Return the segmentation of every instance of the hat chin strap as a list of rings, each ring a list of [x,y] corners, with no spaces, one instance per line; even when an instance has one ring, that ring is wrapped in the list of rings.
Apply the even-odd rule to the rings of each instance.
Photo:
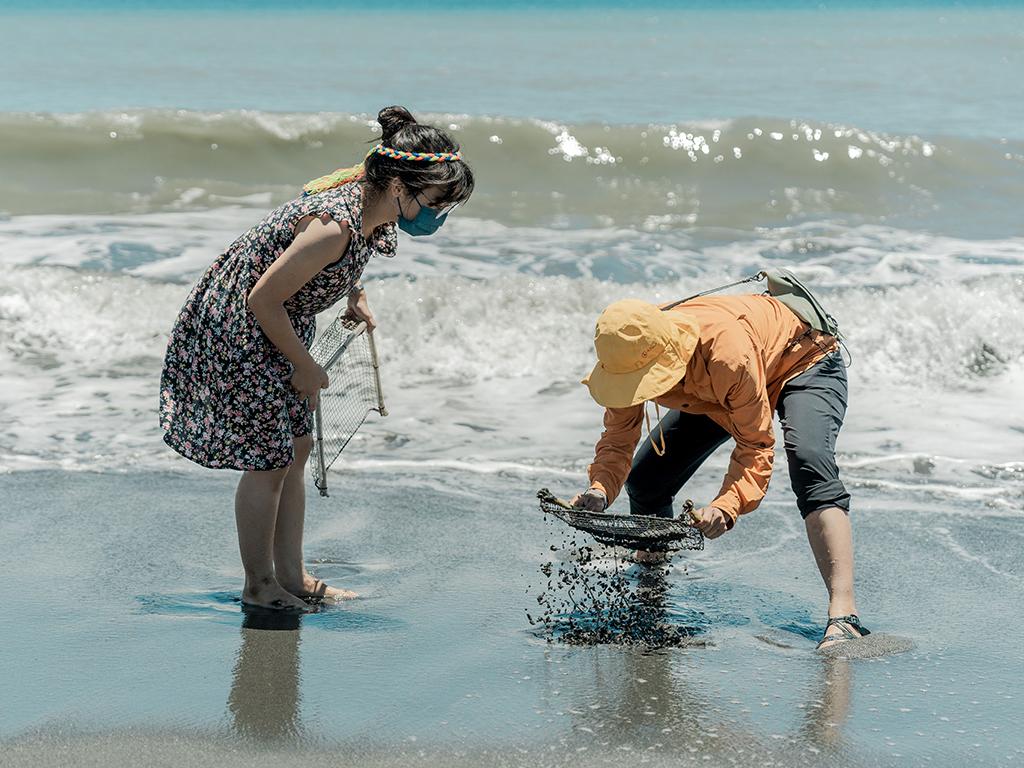
[[[658,422],[660,443],[660,447],[654,440],[651,428],[648,410],[646,400],[643,405],[644,415],[649,439],[653,450],[660,457],[664,456],[666,452],[666,447],[663,429],[661,422],[659,403],[653,400]]]

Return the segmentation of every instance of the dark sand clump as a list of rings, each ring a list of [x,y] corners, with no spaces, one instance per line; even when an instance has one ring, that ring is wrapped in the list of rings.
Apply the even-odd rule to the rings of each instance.
[[[535,596],[539,609],[537,615],[527,612],[527,619],[550,642],[584,646],[613,644],[648,647],[652,649],[704,643],[695,637],[699,629],[671,623],[667,607],[669,565],[667,557],[663,562],[633,566],[623,561],[622,549],[601,544],[579,545],[575,537],[567,536],[560,547],[552,545],[550,551],[563,554],[561,558],[544,563],[539,570],[546,580],[543,590]]]

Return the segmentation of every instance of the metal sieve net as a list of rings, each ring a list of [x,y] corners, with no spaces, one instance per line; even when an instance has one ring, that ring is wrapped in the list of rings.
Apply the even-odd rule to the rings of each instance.
[[[674,550],[678,549],[699,550],[704,549],[704,537],[701,531],[688,522],[693,503],[688,500],[679,519],[673,519],[634,515],[623,515],[590,512],[576,508],[556,497],[545,488],[537,493],[542,511],[555,517],[575,528],[589,534],[602,544],[654,551]]]
[[[387,415],[380,386],[379,367],[372,331],[368,331],[365,323],[339,315],[316,340],[310,350],[313,357],[326,372],[330,381],[329,386],[320,393],[314,416],[314,444],[311,466],[313,478],[321,496],[328,497],[327,472],[372,411]]]

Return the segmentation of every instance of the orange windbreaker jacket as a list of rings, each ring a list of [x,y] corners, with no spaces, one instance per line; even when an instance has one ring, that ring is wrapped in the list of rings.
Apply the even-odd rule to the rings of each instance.
[[[784,383],[811,367],[838,346],[835,338],[814,331],[777,299],[763,294],[697,298],[669,311],[694,317],[699,325],[699,342],[680,382],[653,400],[660,405],[688,413],[705,414],[730,433],[736,442],[718,498],[710,503],[727,513],[730,528],[738,516],[754,510],[764,497],[771,477],[774,452],[773,414]],[[607,408],[604,417],[604,431],[596,446],[595,459],[589,467],[590,486],[604,491],[610,504],[618,495],[630,471],[634,450],[641,435],[644,404],[623,408]]]

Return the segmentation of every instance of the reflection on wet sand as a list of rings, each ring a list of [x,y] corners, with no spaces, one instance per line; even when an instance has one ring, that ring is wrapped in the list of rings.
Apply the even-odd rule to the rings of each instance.
[[[707,754],[719,740],[735,745],[739,736],[727,732],[710,700],[685,684],[685,679],[679,675],[679,652],[671,649],[639,646],[593,653],[593,680],[576,689],[588,691],[591,700],[569,709],[574,716],[574,733],[580,740],[600,749],[617,748],[626,745],[633,751],[657,753],[664,755],[681,754],[697,751]],[[648,569],[638,574],[635,595],[636,623],[651,628],[673,626],[667,599],[668,587],[663,569]],[[675,637],[675,633],[651,632],[650,638]],[[683,628],[687,635],[695,630]]]
[[[809,741],[816,744],[823,750],[837,751],[842,745],[843,739],[842,727],[849,714],[853,681],[853,670],[849,661],[842,658],[822,658],[818,695],[810,700],[807,705],[802,729]]]
[[[677,647],[612,646],[591,648],[587,665],[573,665],[573,675],[588,669],[593,677],[568,685],[554,673],[564,665],[557,663],[547,665],[553,674],[548,681],[545,703],[551,712],[565,712],[572,717],[572,732],[565,745],[581,751],[623,750],[673,760],[711,760],[714,765],[736,761],[792,765],[819,764],[827,755],[837,756],[843,745],[843,726],[849,714],[853,673],[849,662],[842,659],[822,659],[800,722],[788,732],[765,733],[749,710],[742,710],[707,685],[706,674],[690,680],[686,655]],[[643,614],[641,622],[648,626],[673,624],[663,573],[653,569],[639,578],[636,610]],[[566,700],[570,691],[581,692],[575,700]],[[705,645],[699,639],[688,647]]]
[[[243,624],[241,630],[241,641],[227,703],[234,731],[241,738],[264,743],[293,740],[302,736],[299,713],[300,695],[299,643],[302,614],[296,612],[274,611],[243,606]]]

